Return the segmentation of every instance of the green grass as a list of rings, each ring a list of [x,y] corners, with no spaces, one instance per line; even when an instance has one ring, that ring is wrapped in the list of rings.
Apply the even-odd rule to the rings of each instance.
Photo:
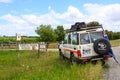
[[[55,52],[41,53],[39,59],[37,56],[37,51],[20,51],[19,54],[20,54],[18,57],[18,52],[16,51],[0,51],[0,80],[97,80],[101,79],[102,76],[104,71],[100,63],[96,64],[98,65],[93,65],[89,63],[86,64],[72,65],[71,64],[68,60],[61,60],[59,57],[58,52]]]
[[[119,46],[120,46],[120,39],[116,40],[111,40],[110,42],[112,46],[112,47]]]

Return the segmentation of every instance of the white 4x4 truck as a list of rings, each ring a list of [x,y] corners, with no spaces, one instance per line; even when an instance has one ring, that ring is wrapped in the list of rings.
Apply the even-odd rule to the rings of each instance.
[[[110,46],[109,40],[108,40],[104,37],[107,36],[104,31],[101,25],[99,26],[87,27],[85,23],[83,22],[78,22],[73,25],[72,25],[70,30],[69,31],[66,35],[64,39],[64,41],[62,41],[62,42],[59,46],[59,53],[61,58],[65,58],[65,57],[69,59],[70,59],[70,60],[73,64],[77,62],[81,62],[94,61],[94,62],[98,60],[101,60],[104,64],[106,60],[111,57],[108,53],[111,48],[111,44]]]

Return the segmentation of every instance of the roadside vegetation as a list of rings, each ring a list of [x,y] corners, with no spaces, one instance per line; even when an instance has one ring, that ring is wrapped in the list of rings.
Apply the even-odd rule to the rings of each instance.
[[[120,46],[120,39],[116,40],[111,40],[110,42],[112,46],[113,47]]]
[[[102,78],[103,72],[104,71],[100,63],[99,63],[95,65],[88,63],[87,64],[71,65],[71,63],[67,60],[61,60],[59,57],[58,52],[55,52],[41,53],[39,59],[37,56],[37,51],[20,51],[19,54],[20,54],[18,57],[18,51],[0,51],[0,80],[100,80]]]
[[[15,36],[14,37],[4,36],[2,37],[0,37],[0,76],[0,80],[99,80],[103,79],[103,75],[105,70],[101,65],[101,63],[94,65],[90,63],[85,64],[71,65],[71,63],[67,60],[61,60],[59,57],[58,52],[53,52],[43,53],[45,52],[40,53],[39,59],[38,56],[37,51],[19,51],[19,56],[17,50],[1,50],[4,49],[17,49],[17,44]],[[22,36],[20,43],[36,43],[42,41],[49,43],[48,48],[58,48],[58,42],[61,42],[63,39],[65,35],[66,31],[63,26],[57,26],[57,28],[56,29],[52,29],[51,25],[39,25],[41,26],[37,27],[36,32],[39,36],[35,37],[35,36],[32,37]],[[110,36],[111,41],[110,41],[112,46],[119,46],[120,44],[120,33],[112,32],[107,31],[108,35],[109,36]],[[95,26],[99,24],[95,22],[94,24],[88,24],[91,26],[95,25]],[[109,65],[105,65],[104,67],[109,69]],[[14,44],[12,47],[11,44],[14,43]]]
[[[56,29],[53,29],[51,25],[41,25],[37,27],[35,31],[38,36],[20,36],[22,37],[21,41],[18,42],[23,43],[33,43],[40,42],[44,42],[48,43],[48,47],[50,43],[55,43],[55,42],[59,43],[64,40],[65,35],[68,31],[69,30],[65,30],[65,27],[61,25],[56,26]],[[113,41],[110,42],[114,45],[112,46],[116,46],[119,44],[116,44],[120,41],[117,39],[120,39],[120,32],[114,32],[106,30],[105,30],[110,40],[116,40],[115,42]],[[3,35],[5,36],[1,36],[0,39],[0,45],[2,44],[6,44],[17,43],[16,41],[16,37],[14,36],[10,36],[12,37],[7,36]],[[87,27],[90,27],[93,26],[91,27],[95,26],[93,27],[98,26],[101,25],[96,21],[92,21],[94,22],[89,22],[87,25]],[[56,46],[54,47],[52,45],[51,49],[52,47],[54,48],[56,48]]]

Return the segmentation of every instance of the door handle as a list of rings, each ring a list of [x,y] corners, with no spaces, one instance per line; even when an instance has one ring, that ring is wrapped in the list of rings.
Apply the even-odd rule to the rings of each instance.
[[[76,48],[73,49],[76,50]]]

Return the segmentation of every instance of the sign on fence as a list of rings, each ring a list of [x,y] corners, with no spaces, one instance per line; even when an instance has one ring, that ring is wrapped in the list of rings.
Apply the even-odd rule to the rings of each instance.
[[[20,51],[21,50],[46,50],[47,48],[46,43],[44,42],[40,42],[38,43],[26,44],[19,44],[18,46]]]
[[[19,44],[19,50],[38,50],[38,44]]]
[[[46,49],[46,43],[44,42],[40,42],[39,44],[39,48],[42,49]]]

